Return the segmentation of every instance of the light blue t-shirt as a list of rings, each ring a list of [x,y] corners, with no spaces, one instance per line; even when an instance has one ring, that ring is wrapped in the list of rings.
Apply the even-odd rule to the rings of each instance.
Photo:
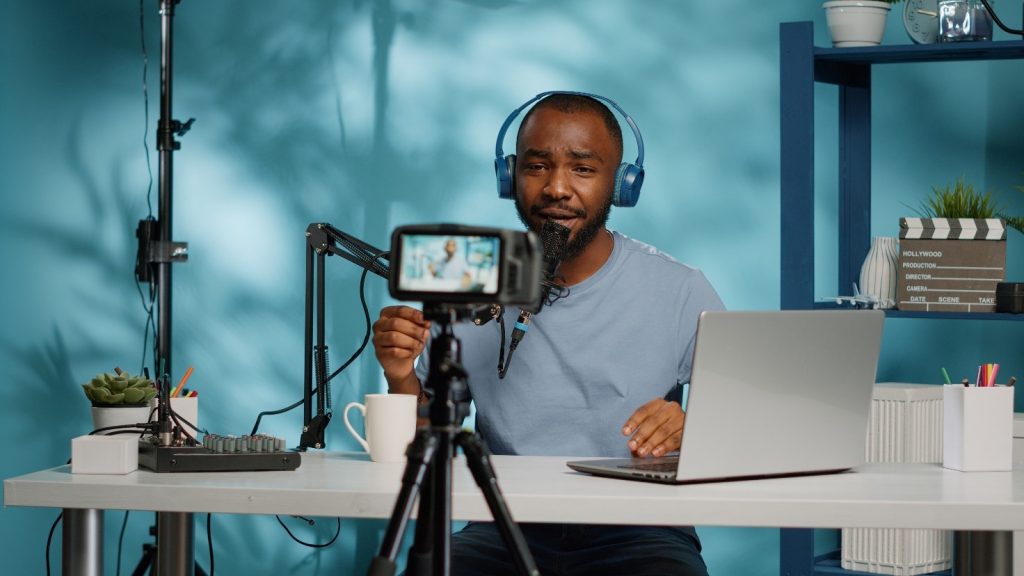
[[[608,261],[592,276],[568,289],[568,294],[532,317],[528,331],[515,352],[504,380],[497,377],[501,325],[496,320],[480,327],[464,321],[453,328],[461,344],[462,361],[475,405],[477,430],[494,454],[581,456],[629,456],[626,440],[620,429],[635,410],[651,400],[664,397],[678,383],[689,381],[697,321],[701,311],[724,309],[723,303],[702,273],[645,244],[613,232],[614,246]],[[509,336],[520,311],[514,308],[505,310],[505,323]],[[419,362],[416,370],[421,382],[426,382],[427,362]]]

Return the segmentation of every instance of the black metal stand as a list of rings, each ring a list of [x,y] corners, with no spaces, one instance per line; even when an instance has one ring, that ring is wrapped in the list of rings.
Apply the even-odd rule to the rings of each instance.
[[[158,216],[155,222],[151,217],[140,222],[137,232],[139,247],[135,274],[139,281],[155,283],[157,318],[157,333],[154,344],[154,368],[157,379],[172,373],[171,350],[172,319],[171,290],[172,282],[171,263],[186,261],[188,256],[187,242],[172,242],[173,152],[181,148],[175,137],[184,135],[190,128],[195,119],[182,123],[173,119],[172,109],[173,59],[173,24],[174,8],[181,0],[159,0],[159,11],[161,18],[160,109],[156,138],[158,152]],[[156,536],[157,546],[145,544],[142,558],[135,570],[140,574],[153,565],[153,554],[157,555],[155,569],[161,574],[185,574],[190,570],[203,573],[193,562],[192,513],[157,512],[156,525],[149,531]]]
[[[303,426],[298,449],[303,450],[310,448],[322,449],[326,447],[324,432],[332,417],[329,392],[328,351],[325,341],[325,308],[326,304],[325,261],[328,255],[338,255],[387,280],[388,274],[387,253],[341,231],[326,223],[313,223],[308,226],[305,234],[307,239],[306,262],[304,375],[303,406]],[[313,416],[313,394],[316,394],[317,411]],[[316,341],[314,345],[314,326]],[[314,374],[316,379],[314,388]]]
[[[458,428],[468,411],[468,390],[458,342],[451,325],[457,321],[459,312],[450,306],[425,306],[424,315],[441,326],[441,333],[432,341],[430,349],[430,371],[425,387],[433,391],[428,411],[431,424],[426,428],[420,429],[407,450],[407,462],[400,491],[382,543],[379,555],[373,559],[368,573],[372,576],[390,576],[396,572],[395,558],[412,511],[415,498],[419,495],[419,510],[414,543],[409,552],[407,572],[410,576],[447,576],[450,572],[452,461],[456,447],[462,448],[473,477],[483,494],[505,544],[519,572],[525,575],[540,575],[522,534],[514,522],[501,494],[484,443],[473,433]]]

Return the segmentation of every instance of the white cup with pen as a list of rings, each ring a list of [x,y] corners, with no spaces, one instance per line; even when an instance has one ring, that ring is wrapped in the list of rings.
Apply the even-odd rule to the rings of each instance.
[[[345,426],[374,462],[404,462],[406,449],[415,436],[418,399],[416,395],[402,394],[366,394],[365,403],[351,402],[344,407],[343,416]],[[349,413],[352,408],[358,409],[364,416],[365,438],[354,429],[349,419]]]

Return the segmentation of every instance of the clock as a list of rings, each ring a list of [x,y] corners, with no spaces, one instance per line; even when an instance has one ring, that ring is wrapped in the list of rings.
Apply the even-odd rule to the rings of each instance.
[[[913,41],[918,44],[928,44],[937,42],[939,28],[937,0],[904,0],[903,23],[908,34]]]

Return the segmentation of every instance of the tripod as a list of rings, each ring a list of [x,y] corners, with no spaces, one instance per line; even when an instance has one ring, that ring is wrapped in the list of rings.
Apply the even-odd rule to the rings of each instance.
[[[368,572],[370,576],[390,576],[396,572],[395,559],[412,510],[415,497],[419,495],[418,518],[413,545],[409,552],[407,571],[411,576],[447,576],[450,572],[452,461],[456,447],[462,448],[473,477],[483,494],[505,545],[511,553],[518,571],[525,575],[539,575],[522,533],[514,522],[499,490],[486,447],[474,433],[458,429],[458,425],[468,412],[468,390],[465,372],[461,365],[460,344],[451,327],[459,318],[459,309],[445,305],[425,305],[423,314],[441,327],[441,334],[432,341],[429,352],[430,366],[426,387],[434,391],[428,407],[430,425],[420,429],[407,450],[407,464],[403,475],[401,488],[384,536],[379,555],[373,559]]]

